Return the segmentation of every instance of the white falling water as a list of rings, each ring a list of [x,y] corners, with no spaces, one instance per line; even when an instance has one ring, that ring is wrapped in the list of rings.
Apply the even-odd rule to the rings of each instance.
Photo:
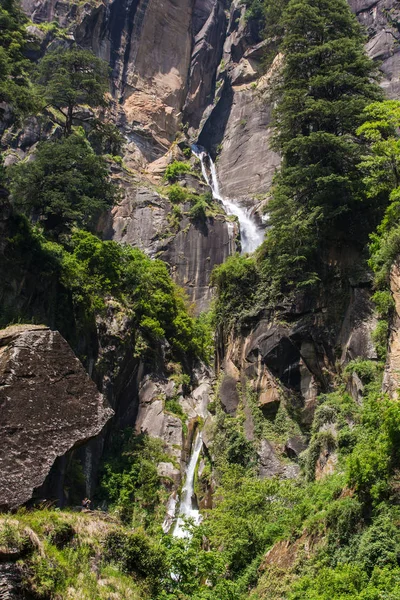
[[[199,159],[201,163],[202,174],[206,182],[210,187],[214,198],[221,202],[227,214],[236,216],[239,222],[242,248],[242,253],[250,253],[255,251],[261,244],[264,238],[264,231],[256,222],[248,212],[233,200],[229,199],[223,197],[220,192],[218,179],[215,164],[211,158],[202,147],[194,145],[191,150]],[[208,159],[210,175],[207,170],[206,163]]]
[[[182,492],[179,514],[173,533],[174,537],[183,538],[190,537],[190,533],[184,528],[186,518],[191,518],[196,526],[201,523],[201,516],[199,510],[193,507],[194,483],[194,479],[196,466],[202,447],[202,440],[201,433],[198,433],[193,444],[190,460],[186,472],[186,480]]]

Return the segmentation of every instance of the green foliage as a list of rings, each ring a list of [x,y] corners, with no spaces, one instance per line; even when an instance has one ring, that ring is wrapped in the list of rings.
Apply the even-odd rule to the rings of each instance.
[[[98,500],[107,502],[120,515],[124,522],[128,522],[148,528],[156,527],[163,516],[162,511],[162,502],[164,498],[164,491],[161,485],[161,480],[157,472],[157,464],[162,461],[170,462],[170,457],[163,452],[161,441],[144,435],[135,436],[132,430],[128,429],[114,436],[109,450],[105,457],[101,472]]]
[[[256,21],[263,37],[266,38],[270,38],[281,41],[284,32],[283,19],[283,15],[289,0],[249,0],[246,2],[247,10],[246,15],[247,19],[251,19]]]
[[[283,17],[285,32],[282,48],[285,58],[278,92],[279,98],[275,116],[276,133],[275,146],[283,155],[282,169],[276,178],[272,201],[268,208],[272,228],[267,236],[264,250],[266,257],[264,268],[266,281],[272,275],[274,293],[280,292],[286,293],[293,287],[313,286],[318,280],[322,244],[336,235],[349,236],[356,218],[361,233],[360,223],[361,215],[368,223],[368,207],[364,205],[360,214],[360,202],[363,192],[357,168],[360,158],[360,145],[353,132],[365,119],[364,109],[370,100],[381,97],[378,88],[371,79],[374,69],[371,61],[365,56],[360,29],[345,0],[340,0],[334,4],[329,0],[299,0],[288,5]]]
[[[187,190],[178,184],[173,184],[168,188],[167,192],[168,198],[172,204],[177,204],[185,202],[188,198],[188,194]]]
[[[73,346],[82,333],[92,326],[96,315],[106,308],[106,297],[123,316],[130,319],[133,330],[137,331],[135,353],[151,360],[154,356],[154,349],[163,337],[168,340],[170,358],[189,361],[199,357],[209,363],[212,357],[212,328],[209,314],[193,318],[189,312],[186,296],[172,281],[166,265],[162,261],[150,259],[139,250],[110,241],[103,242],[88,231],[74,230],[71,236],[65,240],[65,246],[46,240],[40,232],[32,229],[24,217],[14,216],[0,271],[3,283],[0,310],[0,324],[5,325],[21,317],[21,305],[12,308],[7,302],[8,296],[13,293],[13,274],[18,273],[39,292],[37,279],[43,284],[43,297],[38,306],[32,303],[24,308],[23,320],[27,322],[34,317],[35,321],[43,323],[50,314],[63,334]],[[52,299],[56,305],[50,310],[46,303],[50,301],[46,294],[46,284],[52,289],[57,281],[60,285],[56,288],[57,294]],[[34,281],[29,281],[32,276],[30,269],[34,269]]]
[[[375,282],[378,289],[388,291],[388,285],[390,270],[393,263],[400,250],[400,234],[398,223],[400,212],[400,180],[399,176],[400,158],[400,138],[398,134],[398,130],[400,123],[400,101],[386,101],[369,105],[365,110],[367,120],[358,130],[358,134],[364,138],[368,145],[368,153],[364,156],[360,166],[368,196],[377,202],[388,205],[376,233],[371,235],[370,252],[371,257],[369,263],[375,274]],[[379,309],[383,317],[385,312],[389,312],[388,300],[386,300],[387,310]],[[378,302],[382,301],[382,296],[376,295],[375,298]]]
[[[390,317],[394,308],[394,301],[391,292],[387,289],[385,290],[378,290],[373,294],[372,299],[375,305],[376,309],[378,313],[381,318],[385,318]]]
[[[140,585],[141,598],[156,600],[227,600],[262,599],[320,600],[339,599],[376,600],[380,598],[397,598],[400,587],[400,512],[392,492],[400,457],[400,405],[379,393],[381,368],[370,361],[358,361],[349,364],[345,376],[356,371],[365,383],[365,397],[361,408],[344,391],[344,385],[332,393],[320,397],[311,432],[311,448],[330,439],[339,455],[338,472],[307,483],[306,479],[259,478],[253,460],[254,448],[243,436],[243,415],[239,406],[236,417],[229,416],[216,406],[216,429],[212,448],[214,485],[213,507],[194,531],[192,539],[175,539],[169,536],[161,536],[151,512],[160,500],[155,465],[163,459],[158,443],[144,436],[134,437],[128,431],[115,445],[102,476],[103,492],[116,498],[117,504],[126,493],[126,505],[133,513],[145,504],[149,522],[147,531],[127,529],[112,523],[101,544],[102,561],[99,565],[101,573],[113,571],[115,586],[125,576],[136,591]],[[54,595],[79,584],[92,593],[84,598],[103,598],[87,570],[93,551],[92,546],[83,550],[76,539],[82,526],[71,522],[74,532],[73,543],[62,541],[58,550],[54,545],[46,557],[29,561],[33,588]],[[29,513],[18,517],[55,542],[58,532],[71,531],[59,522],[63,514],[52,517],[48,514]],[[345,448],[340,446],[340,433],[352,431],[353,443]],[[49,576],[50,566],[54,568],[54,579]]]
[[[88,139],[94,150],[98,154],[109,154],[113,156],[113,160],[122,166],[122,158],[120,155],[122,147],[124,143],[124,138],[117,127],[111,123],[103,122],[97,119],[93,119],[90,124],[92,128],[88,133]]]
[[[178,161],[174,161],[167,167],[164,176],[166,180],[172,183],[176,181],[179,177],[181,175],[185,174],[191,170],[190,164]]]
[[[126,533],[118,531],[109,533],[105,540],[105,552],[104,557],[106,561],[114,562],[121,566],[123,571],[149,581],[151,590],[153,594],[157,594],[161,585],[162,579],[167,576],[167,565],[165,552],[160,545],[156,545],[147,535],[139,531],[132,533]]]
[[[69,50],[61,49],[46,53],[39,64],[37,82],[42,95],[47,104],[57,109],[62,117],[62,122],[67,136],[71,134],[73,121],[76,117],[80,107],[84,105],[94,108],[105,105],[105,95],[108,90],[108,82],[109,68],[106,62],[98,58],[90,52],[82,49],[75,48]]]
[[[191,208],[189,212],[189,217],[195,221],[204,221],[206,217],[208,206],[206,202],[201,198],[195,202]]]
[[[82,136],[74,134],[65,139],[43,142],[39,144],[34,156],[34,160],[22,161],[10,169],[10,186],[14,205],[22,212],[41,222],[46,231],[57,237],[75,226],[92,229],[96,223],[100,213],[110,207],[117,198],[117,189],[109,178],[106,162],[103,158],[95,155],[88,142]]]
[[[75,530],[69,522],[56,522],[55,526],[50,531],[48,536],[49,542],[55,546],[59,549],[63,548],[72,541],[75,535]]]
[[[236,303],[230,308],[231,295],[223,289],[222,276],[217,287],[218,301],[217,322],[235,321],[240,314],[266,306],[274,306],[285,298],[291,300],[300,293],[310,295],[317,293],[320,283],[341,277],[340,268],[330,257],[330,252],[347,240],[363,245],[380,217],[382,206],[366,193],[366,184],[360,176],[359,165],[365,152],[359,137],[367,144],[365,133],[360,130],[358,138],[355,132],[369,118],[364,108],[372,102],[380,99],[382,95],[376,81],[375,65],[365,54],[363,34],[346,0],[298,0],[275,2],[250,2],[251,10],[269,17],[265,22],[280,45],[285,58],[275,85],[276,102],[274,147],[282,156],[282,167],[275,177],[268,207],[269,223],[265,241],[257,253],[257,275],[247,289],[238,290]]]
[[[388,341],[389,331],[389,324],[387,320],[382,319],[379,320],[375,329],[372,334],[372,338],[375,344],[377,355],[379,360],[384,361],[386,358]]]
[[[399,171],[400,165],[400,139],[398,135],[398,129],[400,125],[400,101],[388,100],[387,101],[371,104],[365,109],[366,121],[356,132],[367,141],[369,153],[364,156],[360,166],[367,188],[367,192],[370,197],[390,196],[392,193],[394,198],[396,194],[396,189],[400,187]],[[396,210],[390,206],[386,213],[383,226],[387,229],[393,222],[398,211],[398,204]]]
[[[26,114],[36,112],[38,105],[38,101],[32,89],[29,79],[30,64],[24,55],[27,43],[27,38],[25,30],[27,19],[23,13],[17,0],[4,0],[0,7],[0,102],[5,103],[11,107],[16,118]],[[1,107],[0,114],[5,110]]]
[[[211,284],[216,287],[217,299],[215,307],[216,319],[218,323],[223,323],[227,328],[235,323],[235,322],[244,312],[252,307],[257,290],[257,286],[260,280],[256,262],[253,257],[246,257],[236,254],[228,258],[225,263],[215,268],[212,274]]]

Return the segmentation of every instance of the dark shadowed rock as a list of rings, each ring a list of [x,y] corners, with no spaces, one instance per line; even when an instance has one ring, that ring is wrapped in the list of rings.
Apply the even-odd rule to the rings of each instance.
[[[261,477],[271,477],[283,473],[284,467],[281,462],[277,456],[273,447],[269,441],[264,438],[261,442],[260,448],[258,452],[259,460],[259,473]]]
[[[293,458],[297,458],[307,447],[307,445],[303,439],[299,436],[293,436],[288,439],[285,445],[285,451],[288,457]]]
[[[225,374],[222,381],[219,391],[220,400],[224,410],[228,414],[235,415],[237,408],[239,404],[240,400],[239,394],[237,386],[238,384],[236,379],[229,374]]]
[[[225,36],[226,20],[223,4],[218,0],[196,0],[193,13],[194,41],[188,83],[189,88],[185,108],[185,116],[192,127],[198,128],[203,113],[207,105],[212,102],[212,93],[214,92],[215,76],[222,54],[222,48]]]
[[[67,343],[57,331],[52,331],[45,326],[19,325],[0,331],[0,431],[2,442],[0,450],[0,507],[13,508],[26,503],[32,496],[34,489],[42,485],[56,458],[63,455],[73,447],[86,441],[99,433],[113,412],[87,374]]]

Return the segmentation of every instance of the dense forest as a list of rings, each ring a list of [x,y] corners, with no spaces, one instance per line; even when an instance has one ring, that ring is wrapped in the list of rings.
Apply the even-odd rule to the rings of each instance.
[[[109,63],[70,40],[68,32],[54,22],[40,25],[48,41],[44,51],[28,32],[32,26],[16,0],[2,0],[0,11],[0,112],[3,154],[0,175],[0,325],[44,324],[60,332],[88,371],[96,346],[105,345],[99,333],[110,311],[129,325],[129,352],[146,370],[164,370],[186,398],[194,387],[197,370],[213,372],[213,394],[206,419],[197,416],[196,427],[207,441],[193,484],[197,499],[212,498],[202,506],[202,523],[187,522],[188,537],[178,537],[163,528],[170,485],[156,466],[174,461],[160,438],[117,424],[108,430],[90,510],[77,511],[85,491],[83,466],[74,457],[67,474],[68,503],[61,511],[53,501],[0,514],[0,563],[16,555],[20,581],[17,598],[45,599],[338,600],[400,599],[400,404],[382,385],[390,337],[396,313],[389,277],[400,252],[400,101],[383,97],[378,64],[365,54],[366,35],[345,0],[250,0],[245,7],[245,19],[256,24],[263,49],[262,74],[274,72],[270,84],[274,107],[272,149],[282,157],[264,206],[267,224],[263,244],[252,254],[234,253],[212,270],[214,299],[208,312],[196,314],[167,261],[104,236],[104,216],[121,203],[129,171],[124,162],[125,139],[113,114]],[[221,401],[224,375],[219,364],[229,342],[249,334],[262,319],[285,328],[316,315],[319,336],[333,348],[314,407],[306,414],[288,374],[274,373],[283,383],[277,405],[271,412],[260,404],[254,387],[242,376],[237,384],[237,410],[227,411]],[[203,231],[208,223],[224,217],[221,203],[201,183],[200,162],[191,154],[189,137],[180,139],[182,153],[168,162],[156,191],[170,202],[169,234],[179,232],[181,220]],[[340,348],[332,341],[356,285],[366,290],[374,308],[373,358],[358,355],[340,362]],[[259,450],[265,440],[280,452],[281,473],[261,474]],[[181,421],[185,440],[193,430],[177,393],[164,399],[164,410]],[[14,143],[34,122],[40,137],[21,160]],[[287,439],[299,439],[301,448],[291,454]],[[102,372],[117,370],[117,363],[101,365]]]

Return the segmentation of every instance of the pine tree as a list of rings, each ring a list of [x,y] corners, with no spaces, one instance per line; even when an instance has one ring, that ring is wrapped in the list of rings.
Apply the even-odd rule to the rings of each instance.
[[[57,109],[62,116],[62,123],[64,127],[66,136],[71,135],[73,120],[77,118],[77,114],[82,105],[87,105],[93,108],[106,105],[105,96],[109,86],[108,78],[109,68],[106,62],[98,58],[90,52],[77,48],[66,50],[59,50],[45,54],[39,65],[39,71],[38,82],[43,96],[48,104]]]
[[[295,286],[308,286],[318,281],[321,270],[321,256],[324,247],[337,243],[339,238],[354,236],[362,243],[366,241],[368,214],[363,185],[357,167],[363,149],[355,132],[365,119],[364,109],[371,101],[380,99],[381,93],[376,81],[376,73],[373,62],[365,55],[363,35],[345,0],[291,0],[282,18],[285,31],[282,47],[285,58],[277,89],[276,129],[275,146],[282,154],[282,168],[276,179],[269,208],[271,229],[264,245],[264,273],[275,293],[287,292]]]

